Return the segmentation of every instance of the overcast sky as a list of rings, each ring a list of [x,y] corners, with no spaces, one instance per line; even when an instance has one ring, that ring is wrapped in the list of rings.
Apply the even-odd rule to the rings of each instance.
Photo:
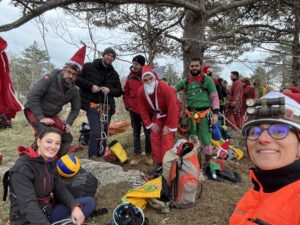
[[[0,33],[1,36],[7,41],[8,45],[7,51],[8,55],[19,54],[27,47],[31,45],[33,41],[37,41],[42,49],[44,45],[43,44],[42,37],[34,20],[32,20],[21,26],[7,32]],[[49,28],[46,37],[47,44],[52,63],[54,63],[56,67],[62,67],[65,62],[76,52],[77,48],[78,47],[68,44],[56,35],[51,28]],[[0,23],[1,25],[12,22],[20,16],[20,10],[10,5],[9,4],[10,0],[2,0],[0,3]],[[246,75],[252,74],[256,67],[254,64],[244,64],[236,61],[228,65],[223,65],[223,70],[219,75],[229,81],[230,71],[236,70],[240,72],[241,74]],[[100,37],[105,43],[102,48],[99,48],[101,51],[112,43],[116,43],[120,36],[120,33],[110,30],[104,29],[99,32]],[[170,58],[158,60],[158,64],[162,66],[169,63],[174,65],[178,73],[182,73],[182,62],[178,59]],[[72,34],[74,34],[74,40],[78,41],[78,45],[81,40],[88,41],[87,32],[83,32],[75,26],[71,28]],[[265,58],[266,54],[261,52],[249,52],[240,57],[241,60],[246,58],[251,61],[254,61]],[[125,62],[117,61],[119,62],[115,62],[115,67],[121,75],[126,75],[130,64]],[[53,10],[43,15],[46,19],[55,17],[60,14],[58,10]],[[125,60],[131,60],[132,56],[122,57]],[[85,60],[89,61],[87,57]]]

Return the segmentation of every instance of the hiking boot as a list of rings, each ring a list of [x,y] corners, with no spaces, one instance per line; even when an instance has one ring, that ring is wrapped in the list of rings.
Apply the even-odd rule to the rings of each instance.
[[[153,166],[154,162],[151,154],[146,154],[145,161],[146,165],[151,166]]]
[[[141,160],[141,155],[139,154],[134,154],[132,160],[131,158],[130,164],[131,166],[135,166],[138,165]]]

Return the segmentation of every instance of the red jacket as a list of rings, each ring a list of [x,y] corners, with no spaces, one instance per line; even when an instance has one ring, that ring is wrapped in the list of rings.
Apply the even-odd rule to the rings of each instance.
[[[242,84],[241,80],[236,80],[232,85],[231,89],[230,90],[229,99],[229,103],[233,105],[231,106],[238,105],[236,106],[240,107],[242,106],[243,94],[243,82]]]
[[[143,85],[142,81],[141,80],[141,74],[133,71],[132,71],[130,67],[130,73],[127,78],[125,83],[124,90],[124,104],[126,109],[129,110],[129,109],[135,112],[135,113],[139,113],[138,104],[138,96],[137,96],[139,88]]]
[[[179,107],[177,98],[174,89],[164,82],[158,81],[157,87],[154,93],[155,95],[155,101],[159,105],[154,104],[152,108],[145,94],[144,86],[141,86],[138,91],[138,103],[141,116],[144,124],[147,127],[151,126],[152,122],[152,118],[157,118],[157,114],[166,115],[166,120],[165,125],[170,129],[176,131],[177,129],[179,117],[178,119],[178,107]],[[153,114],[151,118],[149,114]]]
[[[242,198],[237,205],[230,219],[230,225],[250,225],[261,224],[284,225],[300,225],[300,212],[299,208],[300,204],[300,162],[298,159],[297,161],[283,168],[272,171],[264,171],[257,175],[251,169],[250,175],[255,187],[248,191]]]

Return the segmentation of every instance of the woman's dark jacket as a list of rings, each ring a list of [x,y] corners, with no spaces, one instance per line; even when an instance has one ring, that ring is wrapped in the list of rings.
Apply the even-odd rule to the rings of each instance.
[[[80,88],[81,104],[81,108],[86,111],[90,106],[90,102],[100,103],[104,103],[104,94],[101,92],[96,93],[92,93],[91,89],[94,84],[100,87],[106,87],[110,89],[108,96],[108,104],[110,105],[111,113],[112,115],[115,111],[115,104],[114,97],[120,97],[122,94],[122,89],[118,73],[117,73],[112,65],[109,65],[105,68],[102,63],[102,59],[97,59],[90,63],[85,63],[83,67],[82,71],[79,77],[76,81],[76,85]]]
[[[35,152],[31,146],[27,149],[23,147],[19,147],[20,157],[15,164],[10,170],[9,186],[10,194],[10,201],[11,203],[9,216],[11,225],[23,225],[28,223],[32,225],[51,225],[46,215],[51,214],[51,206],[54,207],[54,201],[56,203],[60,202],[67,206],[70,210],[79,205],[74,199],[73,197],[65,187],[59,176],[54,162],[45,162],[44,159]]]

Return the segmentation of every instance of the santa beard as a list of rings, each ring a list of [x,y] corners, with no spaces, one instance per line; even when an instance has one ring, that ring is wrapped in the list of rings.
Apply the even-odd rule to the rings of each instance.
[[[148,95],[152,95],[154,93],[156,85],[156,81],[151,82],[153,83],[148,84],[144,84],[145,90]]]

